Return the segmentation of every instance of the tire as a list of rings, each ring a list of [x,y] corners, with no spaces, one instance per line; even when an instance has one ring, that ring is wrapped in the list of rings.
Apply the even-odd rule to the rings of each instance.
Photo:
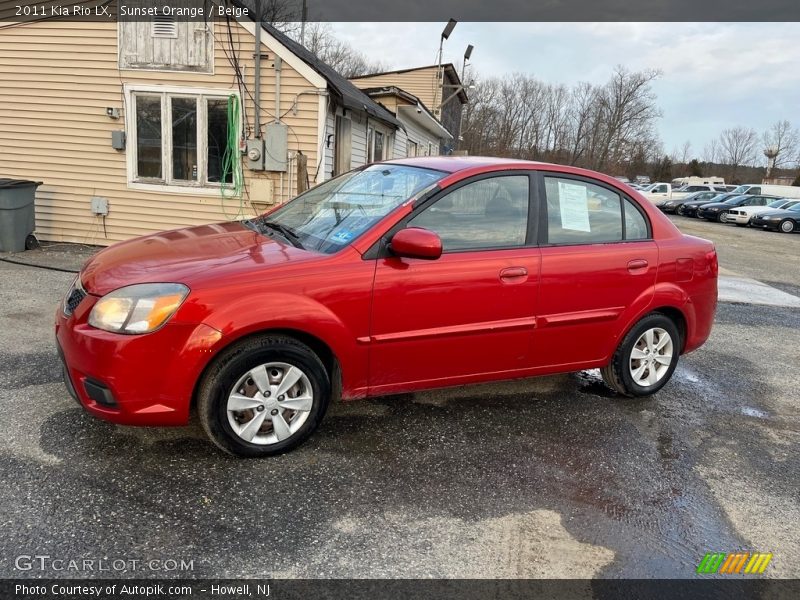
[[[723,211],[724,212],[720,212],[717,218],[718,222],[721,223],[727,223],[728,215],[728,213]]]
[[[670,379],[677,364],[681,343],[680,333],[673,320],[661,313],[652,313],[642,318],[624,337],[614,354],[609,364],[600,370],[606,384],[613,390],[624,396],[639,397],[652,395],[662,388]],[[659,353],[662,359],[652,361],[652,366],[649,358],[635,359],[631,356],[636,348],[637,352],[647,352],[646,340],[642,339],[649,330],[654,332],[653,343],[654,348],[665,334],[669,339],[661,349],[670,348],[669,364],[664,364],[665,354]],[[654,369],[657,379],[651,384],[641,385],[641,378],[638,382],[634,378],[634,364],[637,368],[646,363],[641,376],[648,375]]]
[[[780,222],[779,229],[782,233],[792,233],[795,229],[795,224],[793,220],[789,219],[786,219]]]
[[[35,250],[40,248],[40,244],[37,238],[33,234],[29,234],[25,240],[25,250]]]
[[[248,339],[222,352],[204,375],[198,387],[197,404],[200,421],[211,441],[225,452],[236,456],[254,458],[281,454],[298,446],[312,434],[323,418],[331,399],[331,385],[329,376],[319,357],[307,346],[291,337],[271,335],[265,335]],[[288,389],[280,390],[285,377]],[[228,409],[239,405],[243,407],[240,411]]]

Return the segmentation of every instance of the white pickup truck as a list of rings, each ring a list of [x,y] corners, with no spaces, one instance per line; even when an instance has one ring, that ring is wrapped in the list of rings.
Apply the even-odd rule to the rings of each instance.
[[[696,192],[705,191],[717,191],[721,194],[728,191],[726,187],[722,184],[696,184],[684,186],[676,189],[669,183],[658,182],[654,183],[640,191],[644,197],[656,204],[672,199],[679,199]]]

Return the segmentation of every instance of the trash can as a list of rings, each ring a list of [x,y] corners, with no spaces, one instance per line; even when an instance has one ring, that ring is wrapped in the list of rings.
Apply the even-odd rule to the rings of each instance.
[[[31,236],[35,228],[35,216],[34,207],[35,191],[42,182],[13,179],[0,179],[0,252],[20,252],[26,249],[26,239]]]

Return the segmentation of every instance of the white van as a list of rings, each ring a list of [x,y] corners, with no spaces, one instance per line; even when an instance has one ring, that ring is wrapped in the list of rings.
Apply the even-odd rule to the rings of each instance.
[[[767,184],[745,184],[737,187],[730,193],[742,195],[769,195],[781,198],[785,198],[800,199],[800,187],[796,186],[777,185]]]

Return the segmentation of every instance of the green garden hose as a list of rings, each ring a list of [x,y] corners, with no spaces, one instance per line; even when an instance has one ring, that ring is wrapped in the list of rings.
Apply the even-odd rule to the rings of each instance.
[[[227,108],[227,136],[225,149],[222,162],[222,183],[220,189],[223,200],[229,198],[237,198],[240,202],[239,210],[236,216],[242,215],[242,205],[243,177],[241,161],[241,155],[239,149],[239,135],[240,105],[237,97],[232,94],[228,97]],[[231,183],[225,183],[230,175]]]

